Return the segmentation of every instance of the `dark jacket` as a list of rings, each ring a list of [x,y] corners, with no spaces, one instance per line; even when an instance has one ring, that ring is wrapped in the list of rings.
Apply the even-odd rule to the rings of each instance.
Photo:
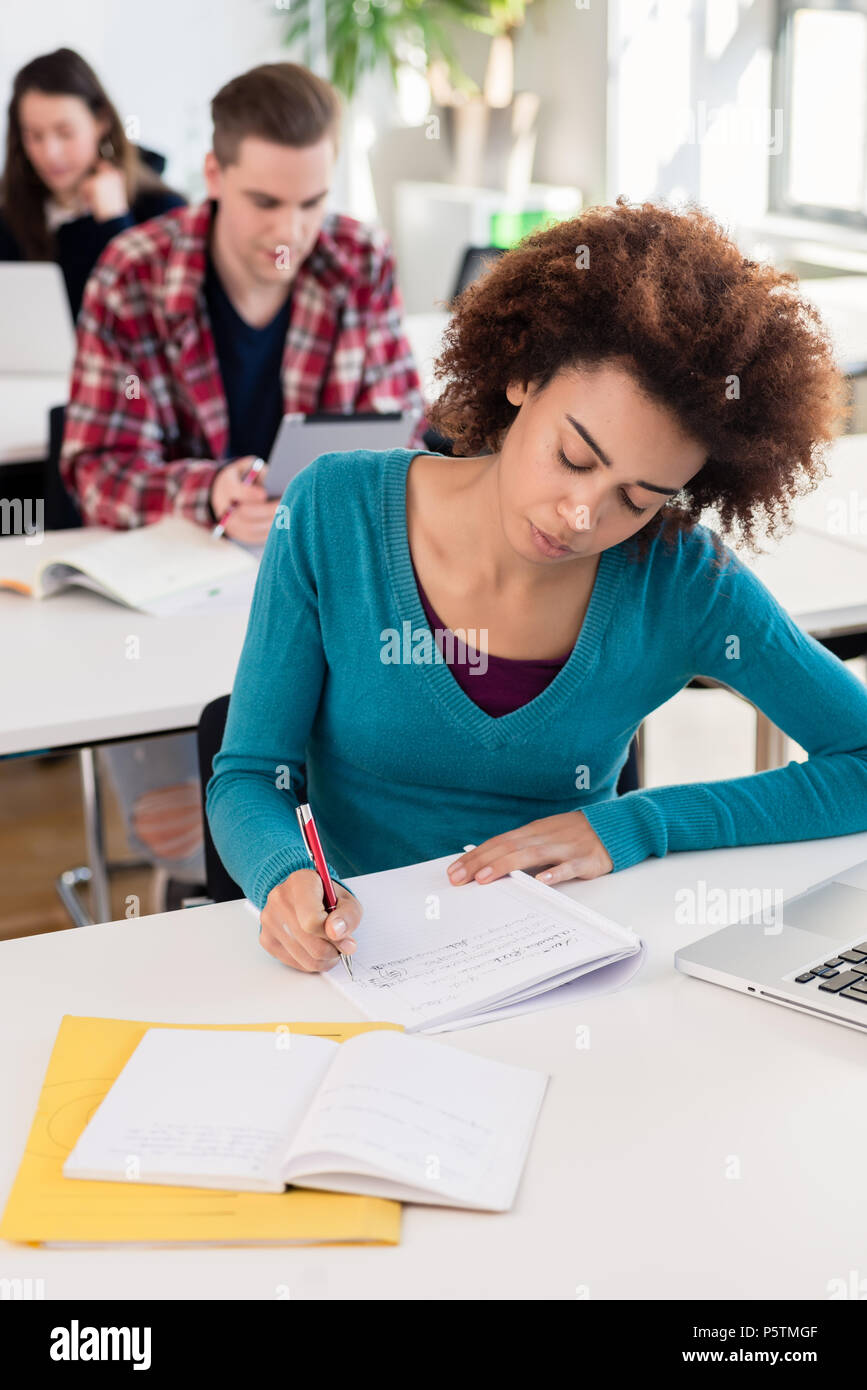
[[[171,190],[142,190],[124,216],[98,222],[89,214],[63,224],[55,232],[55,259],[60,265],[65,281],[73,317],[77,317],[86,283],[101,253],[112,239],[123,231],[185,204],[186,199]],[[0,208],[0,260],[6,261],[26,259]]]

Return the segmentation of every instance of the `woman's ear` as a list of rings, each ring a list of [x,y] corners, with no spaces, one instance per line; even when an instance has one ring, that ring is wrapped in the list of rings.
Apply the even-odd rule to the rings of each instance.
[[[519,408],[527,394],[527,384],[516,381],[508,383],[506,390],[506,396],[510,403]]]

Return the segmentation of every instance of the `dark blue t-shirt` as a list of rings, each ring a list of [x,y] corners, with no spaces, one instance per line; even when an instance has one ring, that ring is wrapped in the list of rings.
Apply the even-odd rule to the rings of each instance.
[[[204,287],[222,380],[227,400],[230,427],[229,458],[254,455],[268,459],[284,410],[281,377],[282,360],[290,316],[291,296],[270,322],[262,327],[253,327],[238,314],[227,295],[209,255]]]

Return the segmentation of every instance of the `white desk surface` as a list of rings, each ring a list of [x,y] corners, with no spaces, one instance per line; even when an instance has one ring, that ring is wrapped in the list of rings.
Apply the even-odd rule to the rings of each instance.
[[[830,448],[827,456],[830,473],[807,497],[794,499],[791,510],[794,529],[778,543],[763,538],[760,543],[764,554],[755,556],[745,550],[734,550],[741,560],[752,568],[790,614],[811,634],[821,636],[867,626],[867,434],[841,436]],[[844,507],[845,530],[840,528],[840,506]],[[860,532],[850,524],[855,517],[863,528]],[[706,513],[707,524],[713,524],[713,513]],[[857,514],[861,503],[863,517]]]
[[[764,555],[752,556],[745,551],[735,552],[757,575],[783,606],[807,632],[819,636],[867,628],[867,548],[862,550],[842,543],[841,539],[797,527],[778,544],[763,542]]]
[[[44,1279],[46,1299],[273,1299],[278,1285],[288,1285],[292,1299],[573,1299],[582,1284],[592,1299],[826,1299],[828,1281],[863,1265],[863,1186],[867,1115],[861,1101],[867,1041],[861,1033],[682,975],[673,968],[673,951],[715,927],[675,925],[675,893],[704,879],[709,888],[780,887],[787,897],[867,855],[867,834],[781,846],[757,846],[654,858],[621,873],[568,887],[570,894],[632,926],[649,943],[645,968],[624,990],[581,1003],[440,1036],[438,1042],[551,1074],[514,1210],[497,1215],[406,1205],[398,1247],[95,1248],[51,1250],[0,1243],[0,1275]],[[57,1029],[63,1013],[182,1023],[356,1019],[358,1015],[324,978],[292,972],[259,948],[255,923],[237,902],[0,943],[0,1036],[7,1065],[0,1069],[0,1202],[4,1202],[20,1160]],[[575,1048],[578,1026],[590,1027],[589,1048]],[[741,1177],[725,1176],[734,1157]]]
[[[867,276],[855,274],[801,279],[800,290],[818,309],[828,328],[837,353],[837,358],[843,369],[867,362]]]
[[[3,633],[4,661],[3,696],[0,705],[0,754],[28,752],[196,727],[202,709],[211,700],[230,691],[246,628],[247,612],[233,611],[210,615],[206,623],[198,616],[150,617],[84,591],[74,589],[40,601],[18,594],[0,591],[0,629]],[[140,638],[140,658],[127,659],[127,637]],[[22,543],[17,539],[0,541],[0,545]]]
[[[48,411],[55,406],[67,404],[69,390],[68,377],[63,375],[0,374],[0,464],[38,460],[47,457],[49,433]]]
[[[824,535],[837,542],[867,550],[867,434],[842,435],[830,449],[827,458],[830,474],[812,493],[796,502],[792,510],[796,525]]]

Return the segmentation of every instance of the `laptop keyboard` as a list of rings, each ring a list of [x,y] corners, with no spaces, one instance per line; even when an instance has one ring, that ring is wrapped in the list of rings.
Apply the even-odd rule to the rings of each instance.
[[[867,1005],[867,941],[863,941],[798,975],[795,982],[808,986],[816,985],[819,992],[837,994],[845,998],[855,1000]]]

